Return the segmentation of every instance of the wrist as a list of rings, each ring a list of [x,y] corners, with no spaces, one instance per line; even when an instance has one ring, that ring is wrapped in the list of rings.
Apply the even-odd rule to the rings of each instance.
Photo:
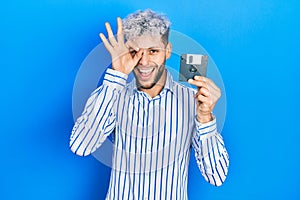
[[[126,75],[130,74],[125,70],[117,67],[116,67],[113,65],[112,64],[112,69],[116,71],[120,72]]]
[[[205,123],[209,122],[213,120],[212,114],[211,113],[207,115],[197,115],[197,121],[201,123]]]
[[[117,68],[113,68],[113,69],[126,75],[129,75],[131,71],[123,70]]]
[[[128,70],[118,67],[116,67],[113,65],[112,64],[112,69],[118,72],[127,76],[130,74],[130,70],[128,73]]]

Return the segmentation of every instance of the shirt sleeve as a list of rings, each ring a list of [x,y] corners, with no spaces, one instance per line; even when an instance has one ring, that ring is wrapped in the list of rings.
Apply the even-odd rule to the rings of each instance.
[[[217,132],[216,119],[213,115],[213,120],[207,123],[202,124],[195,119],[196,127],[196,131],[192,139],[192,144],[195,150],[195,155],[197,163],[201,173],[207,182],[213,185],[218,186],[222,185],[226,178],[228,172],[229,162],[229,157],[225,147],[223,139],[221,135]]]
[[[125,87],[128,76],[118,71],[108,68],[105,73],[103,84],[94,91],[92,93],[87,101],[84,109],[82,114],[76,121],[72,130],[70,138],[70,145],[71,151],[78,155],[82,156],[86,156],[90,154],[96,150],[100,146],[110,133],[114,130],[115,126],[115,110],[116,102],[118,98],[120,91]]]

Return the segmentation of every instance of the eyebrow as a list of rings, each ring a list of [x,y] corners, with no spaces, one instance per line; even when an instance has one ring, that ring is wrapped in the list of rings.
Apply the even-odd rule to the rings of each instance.
[[[165,49],[163,47],[153,46],[152,47],[146,48],[140,48],[143,49],[149,49],[147,50],[152,49]],[[134,50],[131,46],[129,49],[130,51],[133,50]]]
[[[148,49],[164,49],[161,47],[154,47],[156,46],[147,48]]]

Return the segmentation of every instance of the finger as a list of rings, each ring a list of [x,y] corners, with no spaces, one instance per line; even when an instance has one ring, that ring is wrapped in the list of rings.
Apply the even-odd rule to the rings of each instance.
[[[140,50],[138,46],[132,41],[131,42],[130,40],[126,42],[126,47],[130,50],[135,50],[137,52]]]
[[[206,87],[208,89],[207,83],[205,81],[199,80],[189,79],[188,82],[189,83],[195,86],[200,87]]]
[[[109,52],[111,52],[112,48],[112,46],[111,46],[106,38],[103,33],[100,33],[99,35],[104,45]]]
[[[141,59],[143,55],[143,52],[142,51],[138,51],[135,55],[133,59],[135,64],[136,65]]]
[[[219,90],[219,89],[212,80],[206,77],[202,76],[195,76],[195,78],[194,76],[195,80],[203,81],[210,85],[217,90]]]
[[[198,91],[195,95],[196,98],[198,95],[202,95],[208,97],[212,95],[208,89],[204,87],[201,87],[201,89],[200,87]]]
[[[198,81],[202,81],[205,88],[206,87],[208,89],[211,94],[215,95],[220,96],[221,91],[220,88],[218,88],[212,80],[208,78],[201,76],[195,76],[195,79]]]
[[[208,87],[209,89],[209,85],[211,80],[203,76],[196,76],[193,78],[197,81],[199,81],[203,82],[207,89]]]
[[[119,43],[124,44],[124,40],[123,29],[122,21],[120,17],[118,17],[117,20],[118,27],[117,34],[117,39]]]
[[[134,42],[128,41],[127,43],[126,41],[126,46],[128,50],[132,57],[136,57],[135,56],[140,50],[136,44]]]
[[[207,97],[202,95],[198,95],[197,98],[197,99],[199,102],[209,104],[210,102],[210,98]]]
[[[199,94],[201,94],[205,96],[215,98],[216,96],[217,100],[220,96],[220,90],[217,90],[211,86],[211,85],[204,81],[202,81],[190,79],[189,82],[189,83],[194,85],[198,87],[199,88],[196,94],[195,95],[196,98]]]
[[[113,34],[110,24],[107,22],[105,24],[108,35],[108,38],[112,46],[116,46],[117,44],[117,42]]]

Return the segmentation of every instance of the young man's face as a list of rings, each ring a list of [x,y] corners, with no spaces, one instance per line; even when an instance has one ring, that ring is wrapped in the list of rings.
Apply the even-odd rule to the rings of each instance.
[[[161,79],[165,69],[165,61],[170,57],[171,53],[171,46],[169,42],[166,46],[161,40],[161,36],[141,36],[132,41],[140,50],[143,54],[142,57],[133,71],[137,81],[137,87],[145,89],[150,89]]]

